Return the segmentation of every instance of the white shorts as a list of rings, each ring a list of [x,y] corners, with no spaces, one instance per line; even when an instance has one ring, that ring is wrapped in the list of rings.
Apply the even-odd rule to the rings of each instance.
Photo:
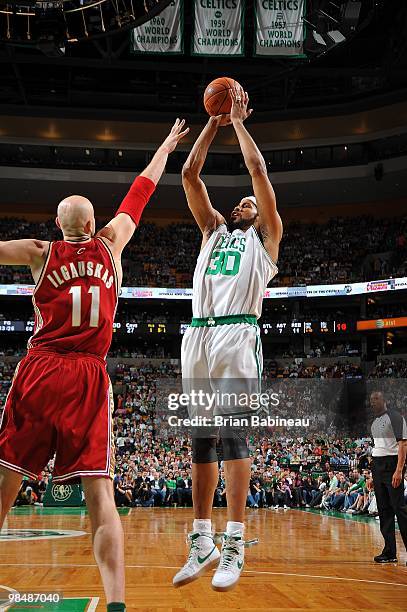
[[[207,327],[189,327],[183,338],[181,352],[182,376],[184,393],[188,393],[193,389],[201,389],[208,393],[232,394],[242,399],[241,403],[221,401],[217,402],[206,411],[210,416],[221,414],[247,414],[249,410],[242,397],[255,393],[259,393],[263,364],[262,349],[258,324],[242,323],[233,323]]]

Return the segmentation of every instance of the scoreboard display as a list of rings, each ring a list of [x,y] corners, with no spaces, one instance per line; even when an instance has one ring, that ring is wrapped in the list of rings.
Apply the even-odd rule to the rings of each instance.
[[[14,321],[8,320],[0,320],[0,332],[23,332],[32,333],[34,329],[34,321],[26,321],[18,320]]]
[[[141,323],[114,323],[113,327],[115,333],[134,334],[142,334],[140,335],[149,334],[180,334],[179,325],[175,324],[169,324],[162,322],[143,322]]]
[[[323,321],[324,320],[301,321],[292,320],[288,322],[280,321],[259,322],[261,332],[265,335],[279,336],[280,335],[287,336],[311,334],[323,334],[328,333],[332,334],[345,333],[356,331],[356,322],[347,320]],[[129,322],[125,323],[115,322],[113,326],[114,334],[144,335],[167,335],[171,334],[176,335],[183,335],[188,326],[188,323],[170,323],[154,321],[150,322]],[[4,320],[0,322],[0,333],[26,332],[32,334],[34,330],[34,320],[22,320],[8,321]]]
[[[326,321],[322,320],[304,321],[297,321],[293,320],[289,322],[268,322],[260,323],[260,326],[264,334],[277,335],[295,335],[337,333],[347,333],[355,331],[356,327],[354,321],[344,320]]]

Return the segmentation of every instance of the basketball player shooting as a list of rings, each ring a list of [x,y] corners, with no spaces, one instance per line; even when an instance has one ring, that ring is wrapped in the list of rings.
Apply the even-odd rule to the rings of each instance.
[[[112,425],[113,395],[106,367],[106,356],[112,340],[113,325],[122,278],[121,255],[139,223],[142,212],[162,175],[169,155],[189,130],[183,130],[184,122],[177,119],[169,134],[147,167],[135,180],[113,219],[95,237],[95,221],[93,205],[85,197],[73,195],[66,198],[58,205],[56,223],[63,235],[63,240],[53,242],[31,239],[0,242],[0,265],[29,265],[36,284],[32,298],[35,314],[35,331],[29,341],[27,354],[17,366],[5,406],[0,433],[0,529],[18,493],[23,475],[35,480],[55,453],[53,483],[82,481],[91,522],[94,554],[101,574],[109,610],[113,612],[125,610],[124,538],[121,522],[115,506],[112,482],[114,471],[114,451]]]
[[[231,91],[232,101],[230,120],[237,136],[247,169],[251,177],[254,195],[243,198],[234,208],[228,221],[212,206],[204,183],[200,176],[208,151],[220,125],[225,123],[225,116],[211,117],[195,143],[183,168],[182,178],[188,204],[203,235],[202,245],[193,277],[193,316],[191,325],[184,334],[181,357],[184,389],[193,388],[196,382],[207,381],[212,390],[222,388],[229,392],[238,389],[247,393],[258,391],[262,367],[262,355],[257,320],[261,313],[263,295],[268,283],[278,273],[276,264],[282,232],[282,222],[277,211],[275,194],[268,177],[264,158],[243,123],[252,112],[248,108],[248,95],[240,86]],[[211,582],[214,590],[225,591],[233,588],[239,579],[244,563],[244,521],[246,500],[249,487],[251,463],[244,430],[230,437],[223,430],[202,434],[202,427],[199,436],[192,437],[193,462],[192,471],[194,519],[190,542],[189,556],[186,563],[173,579],[174,586],[181,586],[195,580],[209,567],[218,566]],[[218,460],[215,443],[219,434],[222,439],[228,510],[228,520],[220,553],[215,544],[212,533],[211,517],[214,494],[218,481]]]

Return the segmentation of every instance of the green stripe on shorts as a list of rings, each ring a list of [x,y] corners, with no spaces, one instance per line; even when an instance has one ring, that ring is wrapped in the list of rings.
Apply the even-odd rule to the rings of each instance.
[[[228,315],[224,316],[204,317],[201,318],[197,317],[193,317],[191,323],[191,327],[215,327],[215,326],[232,324],[241,323],[246,323],[254,325],[257,325],[257,320],[256,316],[252,315],[243,314],[241,315]]]

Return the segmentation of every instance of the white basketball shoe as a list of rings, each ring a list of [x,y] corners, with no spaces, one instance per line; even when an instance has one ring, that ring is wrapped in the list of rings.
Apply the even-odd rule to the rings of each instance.
[[[179,587],[187,584],[195,580],[204,573],[205,570],[218,564],[220,553],[214,542],[214,540],[211,534],[204,534],[197,532],[188,534],[188,539],[190,543],[190,548],[187,561],[184,565],[173,578],[173,586]]]
[[[244,564],[244,541],[242,535],[230,535],[224,534],[223,539],[220,562],[212,580],[212,588],[217,591],[227,591],[234,588],[240,577]]]

